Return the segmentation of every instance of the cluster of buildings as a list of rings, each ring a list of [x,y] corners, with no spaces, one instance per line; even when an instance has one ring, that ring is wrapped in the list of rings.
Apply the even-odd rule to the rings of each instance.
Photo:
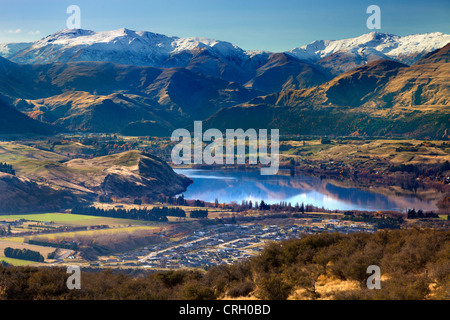
[[[309,219],[307,224],[272,225],[266,226],[258,224],[245,225],[233,224],[209,226],[195,232],[191,235],[175,241],[158,244],[117,256],[114,260],[119,261],[119,265],[126,266],[137,266],[146,268],[159,269],[204,268],[221,264],[230,264],[257,255],[270,241],[280,241],[295,238],[299,238],[304,234],[311,234],[324,231],[331,232],[351,233],[356,232],[374,232],[374,227],[366,223],[351,224],[340,220],[325,220],[319,219]]]

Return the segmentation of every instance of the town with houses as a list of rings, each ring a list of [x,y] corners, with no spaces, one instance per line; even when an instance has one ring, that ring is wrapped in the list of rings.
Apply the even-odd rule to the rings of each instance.
[[[90,265],[94,266],[115,267],[121,266],[126,267],[136,267],[156,269],[173,269],[196,268],[206,269],[209,267],[221,264],[231,264],[256,255],[269,243],[273,241],[280,241],[295,238],[299,238],[303,235],[324,232],[337,232],[349,234],[359,232],[375,232],[375,227],[369,223],[344,221],[337,219],[328,219],[316,218],[307,220],[308,224],[265,225],[257,224],[244,225],[230,224],[209,226],[195,232],[191,235],[175,241],[157,244],[112,257]]]

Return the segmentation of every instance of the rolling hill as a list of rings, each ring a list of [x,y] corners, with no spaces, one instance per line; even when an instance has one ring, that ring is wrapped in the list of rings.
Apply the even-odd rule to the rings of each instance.
[[[15,213],[26,213],[35,212],[54,211],[59,210],[64,207],[72,205],[76,203],[76,198],[66,191],[57,190],[44,186],[38,184],[26,178],[13,176],[13,175],[0,172],[0,213],[4,213],[8,214]]]
[[[89,159],[76,159],[70,160],[57,154],[14,143],[0,142],[0,158],[12,165],[15,170],[15,175],[0,172],[0,212],[10,213],[20,209],[20,212],[38,212],[50,210],[56,210],[87,201],[94,201],[100,196],[131,198],[152,197],[162,194],[169,195],[174,195],[184,192],[193,181],[189,178],[175,173],[167,163],[155,156],[138,151],[130,151],[117,154]]]

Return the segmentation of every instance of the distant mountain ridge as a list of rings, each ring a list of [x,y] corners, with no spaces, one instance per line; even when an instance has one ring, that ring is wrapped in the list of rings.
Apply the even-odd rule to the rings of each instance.
[[[209,39],[169,37],[153,33],[122,30],[99,32],[84,30],[64,30],[44,38],[30,45],[0,45],[0,54],[7,52],[11,60],[0,57],[0,100],[24,113],[21,122],[31,118],[45,122],[62,131],[100,132],[134,134],[148,130],[163,136],[175,128],[190,126],[194,120],[207,120],[209,126],[223,129],[242,127],[280,128],[287,133],[322,134],[366,134],[370,135],[401,134],[436,137],[448,137],[449,75],[449,45],[438,46],[450,39],[450,35],[439,33],[401,37],[373,32],[356,38],[333,41],[319,41],[281,54],[262,51],[245,51],[231,43]],[[8,114],[15,110],[9,107]]]
[[[103,62],[78,62],[30,65],[14,63],[0,57],[0,94],[4,101],[35,119],[53,124],[62,130],[96,132],[118,132],[132,122],[142,121],[157,121],[168,129],[184,125],[196,119],[202,119],[211,115],[223,107],[228,107],[245,102],[264,93],[235,83],[191,71],[185,68],[163,68],[121,65]]]
[[[219,111],[204,123],[204,127],[223,129],[228,128],[279,128],[281,133],[288,134],[324,135],[408,136],[450,139],[449,125],[450,121],[450,43],[441,49],[428,54],[411,66],[389,60],[377,60],[346,72],[325,83],[311,89],[289,90],[256,98],[246,103]]]
[[[0,55],[14,62],[26,64],[85,61],[101,61],[127,65],[148,66],[163,68],[182,67],[197,72],[250,86],[254,83],[254,77],[261,73],[260,68],[267,68],[267,63],[274,59],[274,54],[281,58],[279,53],[252,50],[246,51],[231,43],[212,39],[193,37],[183,38],[142,31],[135,31],[123,28],[117,30],[100,32],[78,29],[66,29],[55,33],[33,43],[27,44],[0,44]],[[450,36],[439,32],[406,36],[402,37],[390,34],[372,32],[358,37],[340,40],[319,40],[304,46],[284,52],[305,64],[312,64],[321,73],[328,72],[335,75],[378,59],[391,59],[411,65],[427,53],[440,48],[450,42]],[[288,78],[276,86],[287,87],[286,82],[293,81]],[[299,85],[316,85],[304,82]],[[299,74],[289,74],[295,78]]]

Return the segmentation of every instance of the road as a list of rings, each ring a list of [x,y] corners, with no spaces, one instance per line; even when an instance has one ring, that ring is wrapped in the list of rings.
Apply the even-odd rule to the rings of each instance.
[[[140,259],[139,262],[144,262],[154,256],[160,253],[161,253],[174,249],[174,248],[183,247],[189,244],[192,244],[201,241],[209,239],[209,237],[205,237],[191,241],[187,243],[179,244],[181,245],[172,246],[168,248],[158,251],[153,252],[146,256]]]

